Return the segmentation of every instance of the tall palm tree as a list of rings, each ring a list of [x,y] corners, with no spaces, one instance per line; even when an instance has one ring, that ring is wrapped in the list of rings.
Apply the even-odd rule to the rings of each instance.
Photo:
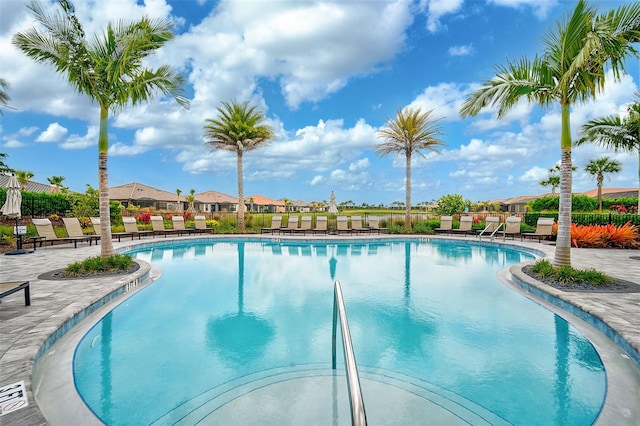
[[[552,192],[551,190],[552,195],[555,195],[556,188],[561,185],[560,184],[560,176],[558,175],[549,175],[548,178],[539,182],[540,185],[545,187],[547,186],[551,186]]]
[[[611,160],[606,156],[599,159],[589,161],[589,163],[585,166],[585,170],[592,175],[596,176],[597,184],[597,193],[599,210],[602,210],[602,186],[605,173],[619,173],[621,170],[621,164],[615,160]]]
[[[438,138],[442,135],[442,130],[438,122],[441,120],[432,118],[432,110],[424,112],[419,108],[407,108],[398,110],[396,118],[387,121],[386,126],[377,132],[377,136],[384,140],[373,148],[378,156],[385,156],[392,153],[405,156],[406,187],[405,212],[405,227],[411,230],[411,162],[413,154],[418,154],[425,158],[423,151],[427,150],[440,153],[437,148],[446,144]]]
[[[582,126],[581,131],[583,137],[576,141],[576,145],[581,145],[588,142],[593,142],[607,148],[612,149],[616,152],[621,151],[637,152],[639,161],[638,172],[638,207],[636,213],[640,216],[640,91],[635,93],[635,102],[628,107],[629,116],[622,118],[616,115],[612,115],[590,120]]]
[[[87,41],[83,27],[76,17],[73,5],[67,0],[58,0],[59,9],[49,12],[36,0],[27,5],[42,28],[32,28],[14,35],[12,42],[28,56],[36,61],[51,65],[60,73],[64,75],[77,92],[88,96],[100,106],[100,126],[98,142],[98,173],[100,208],[101,257],[109,257],[113,252],[110,224],[107,157],[108,149],[108,119],[110,110],[117,111],[130,103],[134,105],[150,101],[158,91],[166,95],[174,96],[180,105],[187,107],[189,102],[181,96],[183,78],[168,66],[161,66],[155,70],[145,67],[145,58],[173,38],[171,22],[164,20],[153,20],[143,16],[140,21],[129,23],[119,22],[115,24],[109,23],[102,37],[96,35],[91,42]]]
[[[268,125],[262,124],[265,118],[263,113],[254,106],[250,106],[248,101],[240,104],[233,100],[229,102],[222,102],[222,106],[217,108],[219,116],[215,119],[206,119],[207,123],[204,127],[205,133],[205,144],[214,149],[218,149],[235,152],[237,156],[237,169],[238,203],[237,220],[239,232],[245,232],[244,217],[245,205],[243,191],[243,156],[245,152],[249,152],[267,144],[275,136],[272,130]]]
[[[557,102],[561,109],[561,171],[559,225],[554,262],[555,266],[571,266],[571,219],[572,167],[570,121],[570,109],[572,104],[594,98],[603,89],[605,81],[605,67],[613,72],[614,78],[618,80],[625,68],[624,61],[627,54],[637,54],[632,44],[640,40],[640,3],[632,3],[598,15],[596,8],[589,6],[584,0],[580,0],[567,20],[560,22],[549,30],[543,40],[545,48],[542,55],[531,60],[525,57],[517,61],[508,61],[507,66],[497,66],[497,75],[486,82],[464,102],[460,112],[463,117],[477,115],[485,106],[498,105],[498,117],[503,117],[523,96],[530,102],[536,102],[545,107]]]
[[[16,173],[16,177],[21,186],[21,191],[26,191],[29,181],[34,177],[34,173],[30,171],[26,171],[18,170],[14,173]]]

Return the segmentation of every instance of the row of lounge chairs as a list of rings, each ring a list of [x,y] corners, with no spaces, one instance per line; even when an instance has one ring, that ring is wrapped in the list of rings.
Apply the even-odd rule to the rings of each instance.
[[[496,236],[502,236],[504,241],[508,235],[514,240],[516,236],[520,236],[521,241],[527,238],[536,238],[540,241],[544,238],[552,236],[552,231],[555,220],[552,218],[538,218],[535,232],[521,232],[521,218],[514,216],[508,217],[504,223],[501,223],[499,217],[488,216],[485,220],[485,227],[481,230],[473,230],[472,226],[473,220],[473,216],[461,216],[459,228],[453,228],[453,216],[442,216],[440,227],[434,229],[438,232],[461,235],[477,235],[479,239],[485,236],[492,239]]]
[[[38,243],[40,247],[47,244],[53,245],[57,242],[66,243],[73,243],[76,249],[78,243],[87,242],[91,245],[95,242],[97,245],[100,239],[99,233],[100,219],[95,217],[90,218],[95,231],[95,234],[88,234],[84,232],[78,219],[74,217],[62,218],[68,235],[67,237],[58,237],[55,233],[52,223],[49,219],[31,219],[39,236],[29,237],[35,248]],[[137,236],[139,240],[142,236],[169,235],[177,235],[199,233],[211,233],[215,230],[206,226],[206,220],[204,216],[195,216],[195,226],[192,228],[185,228],[184,216],[172,216],[173,228],[165,228],[163,216],[151,216],[152,230],[139,230],[135,217],[123,217],[124,232],[112,233],[112,238],[117,238],[120,242],[122,237],[131,237],[132,241]]]
[[[345,216],[337,216],[335,229],[329,229],[327,216],[316,216],[316,226],[312,228],[312,216],[302,216],[301,218],[293,215],[289,216],[286,226],[283,227],[282,216],[275,214],[272,218],[271,226],[262,228],[260,233],[283,234],[301,234],[305,235],[308,232],[314,234],[325,234],[334,233],[338,234],[369,233],[367,234],[384,232],[388,229],[379,227],[379,218],[372,216],[368,217],[366,226],[363,225],[363,221],[361,216],[351,216],[351,226],[349,226],[349,217]]]

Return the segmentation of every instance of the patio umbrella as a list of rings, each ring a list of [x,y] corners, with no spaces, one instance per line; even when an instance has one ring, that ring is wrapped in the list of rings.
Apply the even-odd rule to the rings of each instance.
[[[18,234],[18,220],[21,216],[21,201],[22,203],[21,187],[15,175],[16,174],[11,174],[6,189],[6,199],[4,204],[1,209],[1,213],[6,216],[14,218],[16,223],[15,228],[17,236],[17,249],[6,253],[7,255],[24,254],[32,252],[32,250],[24,250],[22,247],[21,234]]]
[[[328,211],[330,214],[337,214],[338,212],[338,208],[334,191],[331,192],[331,193],[329,206]]]

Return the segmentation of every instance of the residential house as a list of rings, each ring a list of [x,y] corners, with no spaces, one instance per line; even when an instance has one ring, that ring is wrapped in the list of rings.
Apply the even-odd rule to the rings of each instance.
[[[196,206],[196,211],[211,212],[236,212],[238,205],[238,198],[222,193],[211,190],[201,193],[195,194]]]
[[[248,208],[248,210],[258,212],[278,213],[282,213],[286,212],[286,207],[284,202],[280,200],[274,200],[263,196],[258,194],[256,194],[249,197],[245,197],[245,204]]]
[[[628,198],[638,198],[638,188],[602,188],[602,197],[607,199]],[[598,196],[598,192],[597,188],[583,193],[581,194],[587,196],[596,198]]]
[[[157,210],[180,211],[185,210],[186,206],[185,198],[176,194],[135,182],[109,188],[109,200],[118,201],[126,208],[132,204],[141,208],[152,208]]]

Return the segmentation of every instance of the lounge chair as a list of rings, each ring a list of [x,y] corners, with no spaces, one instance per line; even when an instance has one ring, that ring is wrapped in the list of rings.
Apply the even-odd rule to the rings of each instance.
[[[338,234],[344,233],[348,233],[350,234],[352,233],[352,229],[348,226],[348,217],[346,216],[337,216],[337,223],[336,230]]]
[[[24,291],[25,306],[31,306],[30,295],[30,281],[18,281],[16,282],[6,282],[0,283],[0,300],[4,297],[22,290]]]
[[[452,229],[453,216],[441,216],[440,221],[441,219],[440,227],[434,229],[434,231],[439,232],[443,232],[450,233]]]
[[[472,228],[473,218],[472,216],[461,216],[460,219],[460,223],[459,228],[453,229],[450,230],[451,233],[459,234],[463,234],[465,236],[473,232]]]
[[[264,233],[269,232],[273,235],[277,230],[279,232],[281,228],[282,217],[279,215],[274,215],[272,218],[271,226],[267,227],[261,228],[261,233]]]
[[[369,229],[371,233],[376,232],[378,233],[383,232],[387,232],[389,228],[381,228],[379,225],[379,217],[375,216],[369,216],[367,220],[368,222]]]
[[[327,234],[328,233],[327,220],[327,216],[317,216],[316,219],[316,227],[312,229],[312,230],[314,234],[321,233]]]
[[[195,228],[186,228],[185,225],[184,217],[182,216],[172,216],[173,229],[177,231],[178,235],[182,233],[187,234],[191,234],[197,231]]]
[[[302,216],[301,218],[300,227],[293,231],[297,233],[301,233],[305,236],[307,231],[311,231],[312,220],[312,216]]]
[[[164,224],[164,220],[162,216],[151,216],[152,231],[154,235],[164,235],[165,237],[168,235],[180,235],[181,231],[176,229],[165,228]]]
[[[355,232],[356,234],[361,233],[369,233],[372,231],[368,228],[363,227],[362,219],[361,216],[357,215],[358,216],[352,216],[351,219],[351,226],[352,232]]]
[[[94,240],[97,245],[100,239],[100,236],[95,234],[91,235],[89,234],[85,234],[78,219],[79,218],[74,217],[62,218],[69,237],[85,237],[89,238],[90,245]]]
[[[113,234],[112,233],[112,237],[117,236],[119,242],[121,236],[126,236],[131,235],[132,239],[137,235],[139,240],[143,236],[149,235],[153,237],[155,234],[153,230],[139,230],[137,222],[135,217],[128,216],[124,216],[122,219],[125,231],[126,232]]]
[[[198,215],[200,216],[194,216],[195,224],[195,230],[198,231],[205,233],[213,233],[216,231],[212,228],[207,227],[206,220],[205,216]]]
[[[77,242],[89,242],[90,246],[93,240],[90,236],[74,237],[59,237],[56,235],[50,220],[45,218],[46,219],[32,219],[33,224],[35,225],[38,236],[33,239],[34,247],[36,242],[39,242],[41,247],[47,243],[52,245],[56,242],[73,243],[75,248],[77,248]]]
[[[296,216],[289,216],[287,224],[287,226],[280,229],[280,232],[284,233],[285,232],[293,233],[299,229],[298,221],[298,217]]]
[[[484,236],[489,236],[493,237],[498,230],[503,226],[500,222],[500,218],[496,216],[487,216],[485,220],[485,225],[484,229],[478,231],[478,238],[480,239]]]
[[[526,232],[521,234],[521,241],[525,238],[538,238],[539,242],[541,242],[541,239],[552,236],[552,229],[556,219],[540,217],[538,218],[535,232]]]
[[[511,236],[514,240],[516,235],[521,235],[521,217],[511,216],[506,219],[505,225],[505,229],[502,231],[498,231],[497,235],[502,235],[504,241],[506,238],[506,236]]]

